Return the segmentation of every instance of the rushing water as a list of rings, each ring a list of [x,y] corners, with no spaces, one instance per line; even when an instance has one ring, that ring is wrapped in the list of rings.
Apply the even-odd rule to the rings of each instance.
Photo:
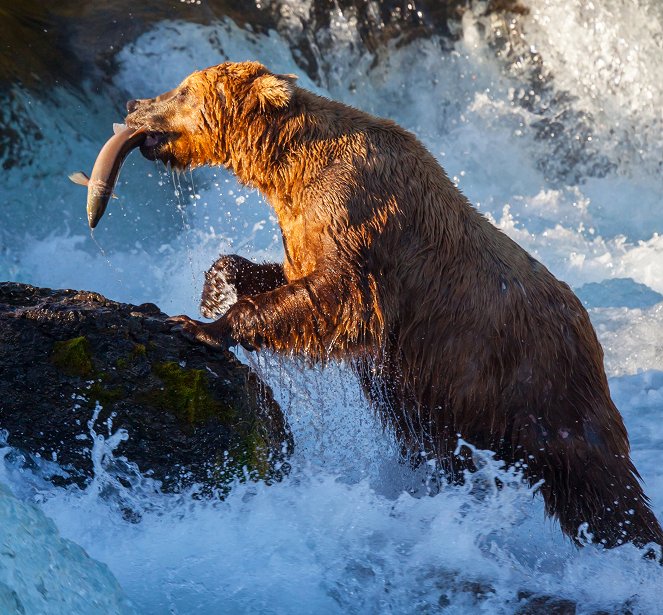
[[[421,138],[471,200],[502,229],[573,286],[586,303],[603,344],[612,393],[629,429],[634,457],[659,520],[663,518],[663,185],[663,9],[657,0],[527,0],[530,10],[516,36],[507,22],[465,13],[461,38],[449,52],[435,36],[381,49],[376,57],[361,47],[352,19],[338,11],[330,24],[319,83],[303,75],[284,36],[255,34],[227,22],[205,25],[161,22],[117,54],[119,68],[107,92],[81,95],[62,90],[47,104],[16,88],[14,102],[38,119],[44,139],[31,145],[32,163],[11,167],[2,177],[0,277],[45,286],[93,289],[119,300],[155,302],[168,312],[195,314],[204,271],[220,252],[232,251],[256,259],[281,258],[280,235],[272,213],[258,194],[239,186],[225,170],[201,170],[172,177],[164,169],[133,154],[125,166],[117,193],[92,242],[85,227],[84,192],[67,182],[66,174],[79,168],[88,170],[113,121],[122,119],[122,92],[138,98],[169,90],[192,70],[227,60],[258,59],[277,72],[298,73],[303,86],[399,122]],[[126,521],[115,503],[99,496],[98,481],[113,481],[99,460],[96,483],[84,492],[47,487],[36,477],[6,465],[0,475],[20,499],[37,503],[62,533],[109,567],[139,613],[512,613],[518,606],[518,592],[547,593],[578,601],[578,612],[614,611],[628,603],[632,613],[660,612],[662,572],[630,545],[606,553],[592,547],[578,551],[544,515],[541,499],[482,452],[482,470],[466,485],[424,498],[425,480],[397,463],[396,447],[371,414],[352,375],[340,365],[321,371],[268,356],[245,356],[271,384],[292,425],[296,447],[292,475],[278,485],[237,485],[224,503],[138,490],[122,495],[141,515],[140,524]],[[112,439],[95,442],[97,458],[112,454]],[[284,3],[290,17],[306,7],[305,1]],[[500,492],[490,488],[496,475],[506,485]]]

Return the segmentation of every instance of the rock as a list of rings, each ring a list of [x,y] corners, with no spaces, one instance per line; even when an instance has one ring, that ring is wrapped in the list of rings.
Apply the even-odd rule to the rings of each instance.
[[[230,352],[216,352],[170,332],[164,321],[168,317],[151,303],[137,306],[113,302],[96,293],[38,288],[18,283],[0,283],[0,429],[8,431],[8,444],[26,453],[26,458],[43,467],[53,460],[66,472],[61,477],[55,469],[50,479],[56,483],[85,485],[93,475],[91,428],[87,426],[94,414],[93,431],[106,437],[120,429],[126,430],[129,438],[121,441],[113,457],[123,456],[140,467],[141,472],[161,481],[163,490],[177,490],[195,483],[204,485],[204,491],[225,487],[235,476],[277,481],[288,469],[286,460],[292,450],[292,438],[286,422],[268,387]]]
[[[527,592],[520,592],[519,597],[521,601],[521,606],[515,611],[516,615],[576,615],[576,603],[570,600],[554,596],[546,595],[533,595]]]
[[[38,508],[13,496],[4,486],[0,485],[0,610],[3,615],[29,615],[33,614],[66,615],[77,613],[88,615],[128,615],[136,613],[125,593],[106,565],[91,558],[80,546],[62,537],[54,523]]]

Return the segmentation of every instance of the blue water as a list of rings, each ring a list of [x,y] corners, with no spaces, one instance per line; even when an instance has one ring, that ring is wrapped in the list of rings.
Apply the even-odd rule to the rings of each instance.
[[[220,252],[232,251],[257,260],[281,258],[280,235],[271,211],[258,194],[240,186],[224,170],[204,169],[175,177],[134,153],[125,165],[114,201],[95,234],[100,250],[86,230],[83,191],[65,180],[69,171],[88,170],[113,121],[121,121],[123,97],[151,96],[169,89],[195,69],[227,60],[259,59],[275,71],[300,74],[300,85],[397,121],[417,134],[481,211],[580,293],[604,346],[610,386],[630,432],[634,457],[658,518],[663,519],[663,240],[661,161],[663,157],[663,17],[657,1],[547,2],[530,0],[519,49],[538,52],[549,86],[525,106],[535,64],[529,54],[500,59],[490,43],[508,25],[466,12],[460,41],[447,53],[434,37],[380,50],[378,61],[359,44],[352,21],[338,13],[330,29],[329,68],[317,85],[302,74],[282,36],[247,33],[228,21],[208,26],[179,23],[160,24],[118,53],[119,71],[106,91],[83,98],[61,91],[58,107],[31,100],[33,112],[41,118],[45,141],[34,144],[37,163],[7,171],[0,180],[11,213],[1,230],[0,277],[46,286],[93,289],[119,300],[156,302],[167,312],[196,314],[203,272]],[[27,473],[5,465],[0,475],[21,501],[35,503],[53,522],[62,536],[81,545],[93,558],[107,565],[138,613],[514,613],[518,591],[549,593],[578,601],[578,613],[616,609],[628,601],[634,614],[660,611],[661,572],[630,545],[605,553],[594,547],[577,550],[544,515],[541,499],[482,452],[483,469],[466,485],[427,498],[425,477],[400,466],[391,436],[382,432],[350,371],[340,365],[321,370],[267,355],[242,355],[272,386],[293,427],[296,449],[291,476],[279,485],[237,485],[226,501],[213,503],[137,489],[119,496],[143,514],[140,524],[127,523],[115,502],[102,498],[93,484],[86,492],[51,488]],[[541,118],[554,119],[557,133],[541,138]],[[98,463],[97,480],[114,480],[106,465]],[[113,440],[106,437],[96,448],[112,456]],[[495,474],[507,485],[499,492],[490,489]],[[306,3],[289,2],[294,12]]]

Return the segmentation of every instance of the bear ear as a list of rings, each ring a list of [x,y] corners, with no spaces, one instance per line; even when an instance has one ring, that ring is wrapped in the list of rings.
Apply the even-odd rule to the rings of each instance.
[[[251,88],[257,99],[262,111],[272,108],[284,108],[289,104],[294,90],[294,83],[297,77],[291,74],[285,75],[265,74],[258,77],[254,80]]]

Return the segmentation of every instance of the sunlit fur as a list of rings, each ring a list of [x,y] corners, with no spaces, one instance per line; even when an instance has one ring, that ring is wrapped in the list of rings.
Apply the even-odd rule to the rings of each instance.
[[[190,325],[207,339],[229,338],[251,348],[269,348],[286,353],[302,353],[318,361],[336,357],[353,361],[368,395],[414,458],[434,455],[452,480],[462,480],[462,471],[473,467],[471,457],[453,454],[459,436],[479,447],[493,450],[508,463],[522,462],[528,481],[545,480],[541,489],[548,513],[558,518],[564,531],[575,540],[581,522],[608,547],[626,541],[663,543],[663,533],[651,511],[631,461],[626,430],[609,393],[601,349],[586,312],[569,287],[476,212],[416,137],[394,124],[295,87],[293,76],[273,75],[259,63],[223,64],[192,74],[166,99],[140,101],[126,123],[169,135],[153,154],[178,166],[226,165],[244,182],[262,191],[276,212],[283,235],[285,258],[284,267],[226,260],[215,265],[212,272],[227,274],[232,261],[234,279],[245,275],[238,301],[216,323]],[[251,287],[251,279],[274,279],[271,289]],[[265,277],[265,268],[284,272]]]

